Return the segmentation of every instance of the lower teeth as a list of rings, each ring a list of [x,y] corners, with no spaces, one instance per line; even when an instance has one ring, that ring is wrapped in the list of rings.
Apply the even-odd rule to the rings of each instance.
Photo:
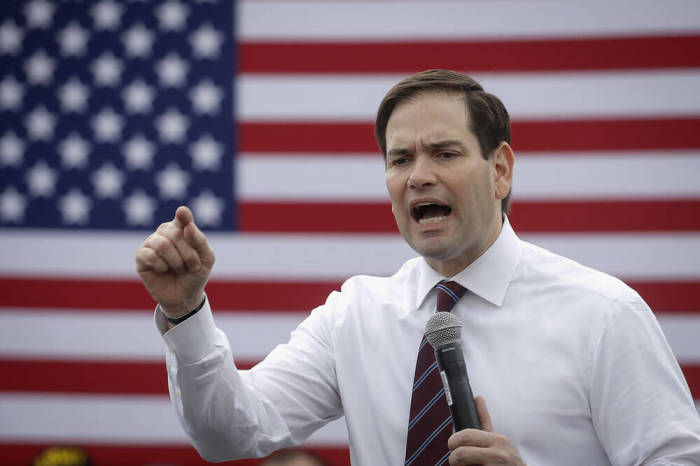
[[[420,224],[432,223],[436,223],[441,221],[447,217],[445,216],[440,216],[438,217],[421,218],[419,221]]]

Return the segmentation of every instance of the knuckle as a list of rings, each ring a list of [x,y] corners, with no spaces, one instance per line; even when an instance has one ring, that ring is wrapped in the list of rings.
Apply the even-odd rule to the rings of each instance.
[[[507,452],[500,450],[495,452],[494,452],[492,456],[492,461],[496,464],[506,464],[508,463],[510,458]]]
[[[467,452],[465,448],[460,447],[452,451],[449,457],[449,463],[452,465],[458,465],[462,463],[467,460]]]

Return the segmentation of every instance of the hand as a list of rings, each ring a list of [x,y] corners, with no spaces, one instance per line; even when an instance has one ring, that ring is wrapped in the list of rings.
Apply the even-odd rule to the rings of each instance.
[[[448,439],[448,447],[451,451],[449,462],[450,466],[473,465],[499,465],[526,466],[517,451],[505,436],[494,432],[492,422],[483,396],[476,396],[475,401],[477,410],[483,430],[465,429],[455,433]]]
[[[148,236],[136,253],[137,270],[146,288],[153,298],[158,302],[165,313],[174,318],[180,317],[198,306],[204,297],[204,287],[208,279],[215,260],[215,256],[204,235],[195,224],[192,212],[187,207],[179,206],[172,221],[161,224],[154,233]]]

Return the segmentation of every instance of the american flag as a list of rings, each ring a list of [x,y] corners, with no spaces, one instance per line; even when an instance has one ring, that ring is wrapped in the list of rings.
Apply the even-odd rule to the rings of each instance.
[[[356,273],[390,275],[413,253],[398,236],[385,192],[382,161],[372,135],[374,112],[384,93],[403,77],[427,68],[447,68],[467,72],[504,101],[511,113],[516,164],[511,222],[522,238],[622,278],[640,292],[656,313],[700,407],[700,2],[639,0],[564,2],[545,0],[394,2],[336,1],[64,1],[4,1],[0,19],[0,464],[27,464],[48,445],[77,445],[98,464],[199,464],[168,402],[162,342],[152,322],[153,302],[140,284],[132,261],[136,249],[154,226],[171,217],[177,204],[190,204],[218,255],[208,288],[218,325],[228,333],[239,368],[252,366],[346,278]],[[346,433],[340,419],[313,435],[306,444],[336,465],[349,465]],[[258,298],[270,284],[277,290]]]

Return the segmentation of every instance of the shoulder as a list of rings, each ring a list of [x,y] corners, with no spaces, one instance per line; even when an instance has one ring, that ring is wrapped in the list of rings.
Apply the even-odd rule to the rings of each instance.
[[[530,243],[523,242],[522,259],[519,265],[515,280],[521,280],[544,292],[557,292],[562,294],[562,299],[568,300],[585,299],[589,302],[593,301],[601,305],[607,304],[611,308],[623,307],[640,310],[649,309],[637,292],[618,278],[598,270],[594,269]]]
[[[408,260],[401,266],[397,272],[390,276],[355,275],[349,278],[341,285],[341,289],[337,294],[341,295],[343,299],[352,301],[355,300],[369,300],[378,301],[393,300],[399,295],[405,294],[408,288],[413,284],[417,283],[420,271],[419,263],[421,258],[417,257]]]

